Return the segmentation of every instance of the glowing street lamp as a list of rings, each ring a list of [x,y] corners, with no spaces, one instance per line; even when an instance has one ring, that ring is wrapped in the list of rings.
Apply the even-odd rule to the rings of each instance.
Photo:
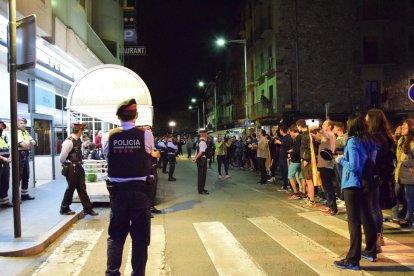
[[[214,123],[215,131],[217,131],[217,102],[216,87],[216,83],[214,82],[210,82],[206,83],[209,85],[214,85],[214,121],[215,119]],[[199,87],[202,88],[207,84],[202,81],[199,81],[198,84]]]
[[[170,120],[169,125],[171,128],[171,132],[173,135],[174,131],[174,127],[176,126],[176,123],[173,121],[171,121]]]

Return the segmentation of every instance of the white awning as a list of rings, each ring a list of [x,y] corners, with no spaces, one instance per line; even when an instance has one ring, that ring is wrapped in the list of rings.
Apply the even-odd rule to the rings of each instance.
[[[90,69],[72,85],[68,96],[67,105],[68,112],[75,113],[84,114],[103,121],[119,125],[119,121],[116,115],[116,109],[119,103],[130,98],[134,98],[137,102],[138,114],[137,125],[152,125],[153,117],[153,109],[151,96],[148,88],[142,79],[136,73],[125,67],[112,64],[107,64],[94,67]]]

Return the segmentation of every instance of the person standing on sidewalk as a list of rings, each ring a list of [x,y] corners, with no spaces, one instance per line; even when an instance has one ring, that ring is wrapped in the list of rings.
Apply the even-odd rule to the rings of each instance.
[[[85,176],[85,172],[82,166],[82,142],[80,138],[86,125],[82,124],[74,124],[73,127],[72,133],[63,143],[59,159],[64,168],[63,171],[66,171],[65,175],[68,185],[63,198],[60,209],[60,214],[65,215],[72,215],[76,213],[69,208],[72,202],[73,194],[76,189],[84,209],[84,212],[89,215],[94,216],[99,215],[93,209],[92,204],[86,191]]]
[[[191,154],[193,145],[193,141],[192,140],[191,135],[189,135],[186,141],[187,156],[189,160],[191,158]]]
[[[174,171],[175,171],[176,157],[178,153],[178,147],[172,136],[173,135],[169,136],[167,143],[167,151],[169,167],[168,172],[168,181],[176,181],[176,178],[173,177]]]
[[[287,126],[283,125],[280,128],[280,135],[279,139],[276,139],[275,142],[276,144],[280,145],[279,156],[279,166],[281,174],[282,180],[282,187],[277,191],[282,191],[286,192],[289,190],[288,167],[289,166],[288,161],[288,150],[292,147],[293,141],[289,133],[288,128]]]
[[[260,173],[260,181],[257,182],[261,184],[266,184],[267,178],[267,173],[265,164],[269,151],[268,141],[266,137],[265,138],[266,132],[264,129],[260,129],[258,133],[258,138],[257,155],[258,165]]]
[[[10,178],[10,165],[11,160],[10,149],[7,137],[4,132],[6,128],[6,124],[2,121],[0,121],[0,208],[4,208],[13,207],[12,203],[9,201],[8,194]]]
[[[207,167],[207,159],[205,155],[207,148],[207,130],[200,130],[200,139],[197,148],[196,155],[192,161],[194,162],[192,163],[197,163],[198,173],[197,177],[198,189],[198,193],[204,195],[208,195],[209,193],[205,188],[206,179]]]
[[[110,196],[110,205],[111,211],[108,232],[109,236],[107,242],[107,267],[105,275],[120,275],[119,269],[122,263],[122,254],[126,236],[130,234],[132,241],[132,255],[131,262],[133,271],[131,275],[145,275],[145,269],[148,256],[148,248],[150,241],[151,217],[151,196],[153,189],[152,185],[153,181],[150,176],[152,157],[159,158],[159,152],[154,152],[154,138],[152,132],[135,126],[135,122],[138,116],[136,100],[132,98],[124,101],[118,105],[116,114],[121,123],[121,127],[110,130],[108,137],[104,136],[103,153],[108,163],[108,175],[107,186]]]
[[[26,129],[27,120],[24,118],[20,118],[16,120],[18,129],[17,134],[18,138],[19,164],[19,179],[21,182],[21,200],[33,200],[36,198],[29,195],[28,185],[30,174],[30,168],[29,164],[30,154],[30,147],[36,145],[36,142],[29,134]]]
[[[228,174],[228,166],[226,157],[227,153],[227,149],[226,142],[222,137],[222,135],[218,135],[217,140],[215,143],[215,147],[217,151],[217,166],[219,175],[219,179],[221,179],[223,178],[221,169],[222,163],[224,166],[225,174],[225,178],[229,178],[230,177]]]

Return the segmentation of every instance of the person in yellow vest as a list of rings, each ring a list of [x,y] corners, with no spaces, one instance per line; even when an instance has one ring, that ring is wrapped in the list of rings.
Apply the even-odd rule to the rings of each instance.
[[[2,121],[0,121],[0,208],[4,208],[13,207],[12,203],[10,203],[8,196],[10,173],[10,161],[11,163],[10,148],[8,142],[7,137],[4,132],[6,128],[6,124]]]
[[[28,185],[30,173],[29,161],[30,157],[30,147],[36,145],[36,141],[31,137],[29,133],[26,129],[27,120],[24,118],[17,118],[17,125],[18,129],[17,133],[18,139],[19,163],[19,181],[21,181],[21,200],[34,200],[35,198],[29,195]]]

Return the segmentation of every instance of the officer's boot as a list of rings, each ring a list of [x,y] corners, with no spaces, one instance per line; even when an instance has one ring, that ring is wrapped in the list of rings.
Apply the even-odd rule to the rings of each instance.
[[[120,275],[119,269],[122,263],[123,244],[115,241],[113,240],[108,239],[107,250],[107,269],[105,275],[108,276],[116,275]]]

